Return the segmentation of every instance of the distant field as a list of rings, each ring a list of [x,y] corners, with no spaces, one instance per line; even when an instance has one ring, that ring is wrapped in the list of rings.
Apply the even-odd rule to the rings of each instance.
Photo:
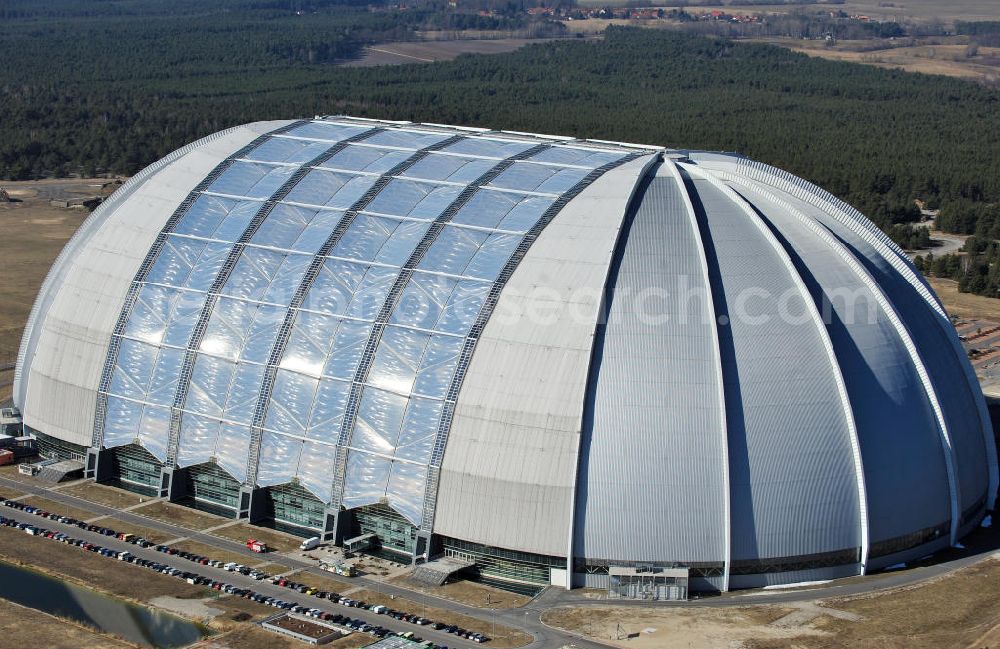
[[[850,0],[842,4],[834,5],[821,3],[748,5],[731,4],[691,5],[682,7],[666,4],[665,8],[681,8],[693,12],[719,9],[732,13],[749,14],[800,11],[842,10],[851,14],[863,14],[877,20],[890,20],[904,18],[923,20],[938,18],[950,24],[956,20],[968,21],[1000,19],[1000,3],[995,0],[953,0],[946,2],[942,0],[897,0],[887,2],[883,0]],[[604,6],[625,6],[630,0],[578,0],[578,4],[583,7]]]
[[[16,202],[0,204],[0,275],[6,279],[0,286],[0,365],[15,361],[23,328],[38,290],[52,263],[68,239],[87,216],[86,210],[50,207],[49,198],[99,194],[99,188],[91,186],[102,181],[77,180],[51,180],[35,182],[0,182]],[[0,401],[8,397],[11,389],[12,372],[0,370]]]
[[[938,74],[983,82],[996,83],[1000,78],[1000,48],[988,47],[979,47],[975,56],[966,56],[968,44],[966,37],[951,37],[905,47],[891,47],[876,50],[859,51],[866,46],[871,46],[872,41],[843,41],[832,47],[827,47],[822,41],[804,41],[799,39],[783,38],[749,39],[785,47],[794,51],[826,59],[852,62],[927,74]]]
[[[553,39],[534,39],[512,38],[489,40],[464,40],[378,43],[364,48],[361,58],[343,63],[344,67],[370,67],[384,65],[394,65],[418,63],[428,63],[451,60],[463,54],[499,54],[511,52],[526,45]]]

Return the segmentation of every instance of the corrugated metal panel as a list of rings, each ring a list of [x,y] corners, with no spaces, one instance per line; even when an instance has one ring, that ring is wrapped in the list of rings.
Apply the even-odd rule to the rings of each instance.
[[[937,317],[909,284],[892,269],[880,254],[834,219],[816,209],[813,214],[849,247],[884,289],[912,336],[918,351],[929,371],[929,376],[941,404],[955,457],[961,512],[988,497],[989,486],[988,459],[977,402],[982,400],[981,392],[971,390],[962,366],[968,362],[964,357],[956,354],[948,337],[957,335],[946,330],[935,321]]]
[[[609,261],[628,197],[649,157],[645,156],[606,173],[567,205],[540,235],[507,284],[477,346],[460,392],[443,462],[434,532],[506,548],[559,556],[566,553],[585,385],[597,312]]]
[[[699,216],[720,318],[719,334],[727,405],[726,417],[729,439],[733,560],[797,556],[860,547],[860,516],[854,462],[846,420],[833,371],[820,334],[791,273],[773,247],[740,206],[707,180],[695,178],[688,183]]]
[[[667,161],[647,187],[626,234],[610,284],[607,326],[599,329],[581,452],[575,556],[614,561],[644,561],[725,562],[728,531],[724,514],[727,470],[723,411],[717,395],[721,381],[709,284],[702,268],[700,239],[684,202],[684,188],[671,172],[672,162]]]
[[[866,256],[871,263],[880,264],[889,276],[893,276],[895,282],[905,282],[930,308],[939,331],[938,335],[944,339],[958,363],[979,420],[979,431],[985,453],[987,477],[986,504],[989,509],[993,507],[1000,480],[996,447],[993,436],[992,425],[978,382],[958,339],[939,300],[923,277],[895,244],[870,221],[854,208],[807,181],[765,164],[743,158],[731,157],[726,161],[717,156],[710,156],[705,159],[711,167],[731,170],[742,176],[756,180],[786,192],[808,210],[840,224],[846,240],[857,240],[863,242]],[[909,300],[915,311],[903,314],[905,318],[923,311],[915,301]],[[932,363],[932,372],[937,373]]]
[[[749,199],[779,231],[817,304],[824,305],[825,318],[849,394],[862,452],[872,543],[895,538],[950,520],[949,482],[935,416],[909,353],[885,308],[892,308],[884,296],[869,289],[870,276],[848,250],[818,224],[808,225],[812,219],[753,181],[737,180],[737,189]]]
[[[52,285],[38,297],[47,303],[30,335],[37,336],[32,349],[26,350],[23,413],[29,426],[74,443],[90,445],[97,389],[109,340],[127,287],[147,249],[177,204],[224,157],[253,139],[266,129],[283,122],[251,124],[195,148],[151,176],[124,201],[95,219],[95,227],[88,229],[79,245],[74,244],[74,256],[65,258]]]

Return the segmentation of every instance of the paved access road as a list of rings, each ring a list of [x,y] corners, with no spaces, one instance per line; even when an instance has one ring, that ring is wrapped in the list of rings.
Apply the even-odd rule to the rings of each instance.
[[[609,645],[557,630],[543,624],[539,617],[545,610],[559,606],[645,606],[716,607],[779,604],[858,595],[915,584],[981,561],[1000,549],[1000,530],[991,530],[984,542],[964,556],[930,565],[897,572],[883,573],[859,580],[834,581],[814,587],[789,590],[770,590],[736,591],[728,594],[683,602],[649,602],[629,600],[605,600],[585,598],[575,592],[551,587],[525,607],[514,609],[499,609],[493,612],[361,577],[343,581],[344,589],[360,586],[433,607],[449,610],[482,620],[522,630],[534,639],[527,649],[559,649],[570,646],[582,649],[603,649]],[[273,553],[262,555],[253,553],[239,543],[81,499],[41,485],[0,478],[0,495],[5,486],[84,510],[170,534],[172,538],[183,537],[245,556],[248,564],[260,562],[262,556],[271,563],[335,579],[331,574],[295,558]],[[441,633],[447,640],[441,641],[431,636],[432,630],[404,623],[404,629],[436,643],[454,647],[456,636]],[[350,613],[360,610],[334,605],[331,610],[390,628],[385,617],[371,614],[367,617]],[[269,584],[286,596],[266,594],[305,605],[308,601],[324,602]],[[158,562],[210,576],[208,572],[192,569],[192,563],[182,559],[177,564],[164,559],[177,559],[154,551]],[[56,522],[21,513],[17,520],[29,516],[31,520],[45,521],[44,527],[56,530]],[[83,538],[83,531],[71,525],[77,538]],[[120,549],[136,548],[128,543]],[[114,523],[109,521],[104,526],[114,528]]]
[[[322,610],[345,615],[397,631],[411,631],[423,638],[448,647],[490,647],[489,643],[481,645],[463,639],[459,645],[457,636],[396,620],[361,609],[350,608],[274,585],[267,581],[260,582],[239,574],[196,564],[181,558],[146,549],[105,536],[0,505],[0,515],[66,534],[118,550],[126,550],[137,556],[238,586],[251,588],[257,592]],[[273,552],[264,555],[253,553],[240,543],[81,499],[40,485],[0,477],[0,496],[4,487],[40,496],[65,505],[94,512],[94,517],[105,516],[113,520],[97,522],[102,527],[115,528],[114,519],[163,532],[174,538],[183,537],[246,557],[245,565],[257,564],[264,560],[291,570],[305,571],[331,579],[335,577],[309,563]],[[495,610],[495,616],[488,610],[473,607],[362,577],[341,580],[344,588],[363,587],[433,607],[449,610],[487,622],[493,622],[521,630],[533,637],[533,642],[526,649],[558,649],[569,646],[585,649],[603,649],[608,645],[592,642],[545,626],[540,620],[541,609],[534,607],[527,609]],[[49,539],[39,539],[39,543],[54,543]]]

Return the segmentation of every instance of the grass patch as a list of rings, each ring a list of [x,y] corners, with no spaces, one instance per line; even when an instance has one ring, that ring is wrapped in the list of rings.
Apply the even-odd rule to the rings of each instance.
[[[20,501],[25,504],[37,507],[49,512],[56,513],[83,521],[95,518],[102,515],[102,514],[88,510],[78,508],[47,499],[41,496],[31,496]]]
[[[27,492],[14,488],[9,487],[5,485],[0,487],[0,499],[8,499],[17,498],[23,496],[27,494]]]
[[[0,527],[0,556],[19,564],[39,569],[64,579],[135,601],[143,601],[160,596],[171,596],[181,598],[197,598],[211,592],[207,589],[124,562],[117,562],[79,548],[37,538],[7,527]]]
[[[221,529],[210,532],[210,534],[241,543],[245,543],[248,538],[254,538],[267,544],[271,551],[286,552],[298,549],[303,539],[298,537],[273,530],[249,525],[245,523],[225,527]],[[266,558],[266,554],[261,556]]]
[[[527,605],[533,598],[495,588],[484,584],[463,580],[452,582],[439,587],[429,586],[411,580],[406,576],[389,580],[400,586],[409,589],[443,598],[469,606],[480,608],[491,608],[502,609],[517,608]]]
[[[124,509],[135,505],[149,498],[121,489],[88,481],[60,489],[60,493],[68,494],[88,501],[119,509]]]
[[[160,501],[149,504],[138,508],[132,513],[193,530],[200,530],[225,523],[228,519],[198,511],[191,508]]]
[[[507,649],[525,646],[531,642],[531,636],[518,630],[498,624],[494,626],[491,620],[475,618],[448,610],[424,605],[413,601],[369,590],[359,590],[349,595],[353,599],[357,599],[370,603],[380,604],[430,619],[434,621],[457,625],[466,629],[479,632],[491,637],[489,645],[498,649]]]
[[[201,555],[213,559],[220,560],[224,562],[234,562],[249,566],[248,557],[216,548],[196,541],[182,541],[182,542],[171,544],[172,547],[180,551],[186,551]]]

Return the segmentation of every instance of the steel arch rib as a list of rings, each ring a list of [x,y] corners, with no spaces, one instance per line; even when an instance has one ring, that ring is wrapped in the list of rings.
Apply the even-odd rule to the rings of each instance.
[[[324,243],[314,255],[312,262],[306,271],[289,304],[268,357],[252,420],[245,484],[255,488],[259,471],[260,451],[263,434],[263,427],[274,386],[277,370],[291,335],[297,311],[322,269],[326,256],[336,245],[353,222],[359,212],[365,209],[389,183],[394,177],[402,173],[435,150],[441,149],[461,140],[462,136],[451,136],[414,152],[407,158],[381,175],[375,183],[348,209]],[[383,128],[365,132],[370,135],[387,130]]]
[[[329,146],[324,152],[302,165],[262,204],[231,249],[210,288],[198,319],[186,347],[171,414],[166,456],[168,465],[175,465],[180,444],[181,422],[192,378],[196,359],[210,320],[221,293],[248,244],[273,210],[313,168],[321,164],[354,142],[361,141],[377,133],[381,129],[370,129]]]
[[[91,446],[96,449],[102,447],[107,413],[107,396],[120,347],[122,335],[127,325],[142,285],[155,263],[166,242],[167,238],[197,199],[199,194],[204,191],[238,159],[243,157],[273,135],[286,132],[300,125],[305,124],[308,120],[298,120],[261,135],[220,162],[188,195],[173,212],[157,236],[138,269],[126,293],[123,306],[111,336],[107,355],[100,380]]]
[[[499,300],[501,292],[538,236],[569,202],[605,173],[645,155],[653,154],[656,150],[647,150],[632,153],[592,170],[574,186],[562,194],[542,215],[535,224],[524,236],[493,283],[489,294],[468,334],[447,394],[432,453],[432,461],[429,467],[424,498],[421,530],[432,531],[436,514],[437,486],[440,470],[454,415],[458,396],[477,344]]]
[[[480,188],[493,180],[517,161],[526,159],[552,147],[552,144],[539,144],[526,150],[499,161],[489,170],[465,187],[461,193],[451,202],[433,222],[400,270],[376,317],[358,367],[353,378],[337,446],[333,483],[331,489],[331,504],[335,507],[342,505],[345,486],[348,448],[353,440],[353,435],[363,389],[375,360],[375,353],[380,343],[382,334],[406,286],[414,271],[445,226]]]
[[[639,189],[658,165],[663,163],[664,152],[659,151],[642,167],[631,190],[619,225],[613,250],[612,258],[603,282],[604,292],[592,336],[591,352],[587,370],[589,384],[595,361],[594,351],[601,320],[607,318],[607,296],[612,287],[609,286],[611,271],[615,259],[623,254],[621,250],[621,239],[625,223]],[[566,563],[566,571],[569,589],[572,587],[577,498],[577,486],[580,479],[580,451],[583,441],[582,426],[575,450],[575,458],[569,509]],[[581,421],[583,421],[585,411],[587,407],[587,398],[585,394],[581,410]]]
[[[694,174],[703,178],[725,194],[738,205],[772,248],[785,267],[802,298],[823,344],[833,374],[846,423],[855,471],[859,516],[860,550],[860,572],[864,575],[870,544],[867,498],[861,455],[856,426],[841,369],[828,333],[818,309],[803,280],[784,247],[760,216],[756,213],[747,200],[711,173],[698,170]],[[686,170],[691,171],[693,167],[685,166]]]
[[[955,454],[951,438],[936,391],[930,381],[926,368],[908,331],[892,304],[873,277],[845,246],[823,225],[804,214],[779,196],[763,187],[751,185],[748,181],[738,176],[720,172],[720,177],[764,194],[799,220],[837,253],[872,293],[903,343],[916,370],[927,399],[934,413],[940,436],[946,471],[948,477],[951,515],[950,536],[952,545],[956,542],[961,513]]]
[[[713,342],[713,359],[717,374],[717,395],[720,411],[724,474],[723,478],[724,498],[724,514],[725,544],[724,557],[723,592],[727,592],[729,587],[732,535],[729,447],[726,402],[718,327],[718,323],[714,320],[716,312],[711,279],[704,244],[691,198],[677,168],[676,163],[668,159],[665,164],[669,167],[671,175],[677,184],[684,202],[686,214],[698,245],[697,252],[707,291],[708,310],[714,317],[710,328]]]

